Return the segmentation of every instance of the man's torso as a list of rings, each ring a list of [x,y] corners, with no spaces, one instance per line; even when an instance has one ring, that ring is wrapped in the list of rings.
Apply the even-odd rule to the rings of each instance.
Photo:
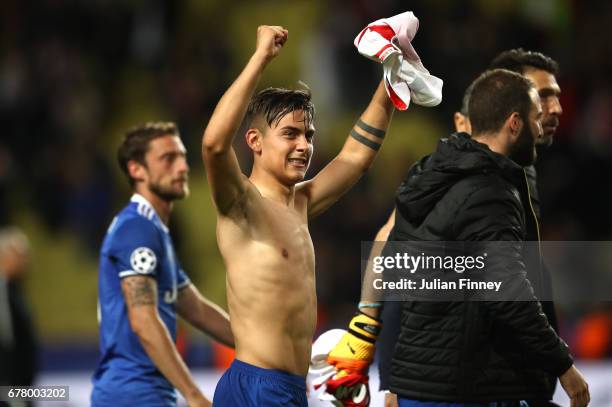
[[[314,265],[314,251],[307,224],[307,199],[297,191],[292,205],[285,205],[263,197],[252,183],[246,181],[247,187],[246,196],[234,206],[231,213],[218,219],[217,234],[220,250],[224,258],[228,272],[227,279],[228,302],[232,327],[236,343],[236,355],[238,359],[259,367],[276,369],[303,376],[307,373],[312,338],[316,321],[316,299]]]
[[[176,335],[176,320],[175,303],[179,289],[189,283],[176,258],[171,239],[167,229],[161,222],[148,202],[136,194],[130,204],[119,213],[110,226],[101,249],[99,279],[100,342],[101,358],[94,376],[94,385],[97,390],[107,391],[122,388],[127,393],[130,388],[155,390],[164,393],[174,393],[172,386],[156,367],[146,353],[137,336],[131,328],[121,287],[121,278],[138,275],[145,275],[155,279],[158,287],[158,312],[173,339]]]

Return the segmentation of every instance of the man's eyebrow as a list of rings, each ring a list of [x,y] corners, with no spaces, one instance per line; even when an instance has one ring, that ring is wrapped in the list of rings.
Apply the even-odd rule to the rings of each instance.
[[[539,90],[538,93],[541,96],[539,97],[559,96],[561,92],[560,89],[556,89],[551,87],[547,87]]]
[[[286,125],[281,128],[281,130],[291,130],[296,132],[300,132],[301,130],[301,129],[295,126],[290,125]]]
[[[160,154],[159,157],[174,156],[178,155],[185,156],[186,156],[186,151],[184,150],[172,150],[168,151],[165,151]]]
[[[282,127],[281,126],[281,131],[288,130],[289,130],[296,133],[300,133],[304,130],[302,128],[290,125],[286,125]],[[310,128],[304,132],[307,137],[312,137],[315,133],[315,129],[313,128]]]

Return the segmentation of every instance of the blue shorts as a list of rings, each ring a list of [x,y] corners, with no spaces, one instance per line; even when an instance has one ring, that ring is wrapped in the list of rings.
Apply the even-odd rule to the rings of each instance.
[[[159,407],[177,407],[176,394],[174,390],[161,392],[156,390],[153,385],[147,389],[135,389],[117,388],[108,392],[103,389],[94,386],[90,401],[92,407],[105,407],[109,406],[118,407],[132,407],[136,406]]]
[[[528,404],[524,401],[506,401],[490,402],[476,403],[454,402],[421,401],[417,400],[407,399],[399,397],[398,402],[399,407],[528,407]]]
[[[305,378],[278,370],[261,368],[235,359],[230,367],[223,375],[216,386],[213,401],[214,407],[274,407],[278,406],[307,407],[306,387]]]

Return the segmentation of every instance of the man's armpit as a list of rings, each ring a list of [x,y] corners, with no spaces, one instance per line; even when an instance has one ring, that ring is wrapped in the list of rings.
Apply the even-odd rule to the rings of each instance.
[[[153,278],[145,276],[130,276],[122,279],[121,284],[124,297],[128,307],[134,307],[146,305],[157,305],[157,286],[156,282]]]

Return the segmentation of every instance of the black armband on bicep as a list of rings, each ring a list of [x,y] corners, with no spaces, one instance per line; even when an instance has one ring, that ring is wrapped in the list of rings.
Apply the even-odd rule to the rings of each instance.
[[[356,121],[356,126],[368,133],[378,138],[382,139],[385,137],[386,133],[384,130],[378,129],[371,126],[367,124],[360,119],[358,119],[357,123]]]
[[[355,140],[376,151],[380,150],[381,144],[374,142],[363,136],[357,132],[353,129],[352,129],[350,133],[350,136],[355,139]]]

